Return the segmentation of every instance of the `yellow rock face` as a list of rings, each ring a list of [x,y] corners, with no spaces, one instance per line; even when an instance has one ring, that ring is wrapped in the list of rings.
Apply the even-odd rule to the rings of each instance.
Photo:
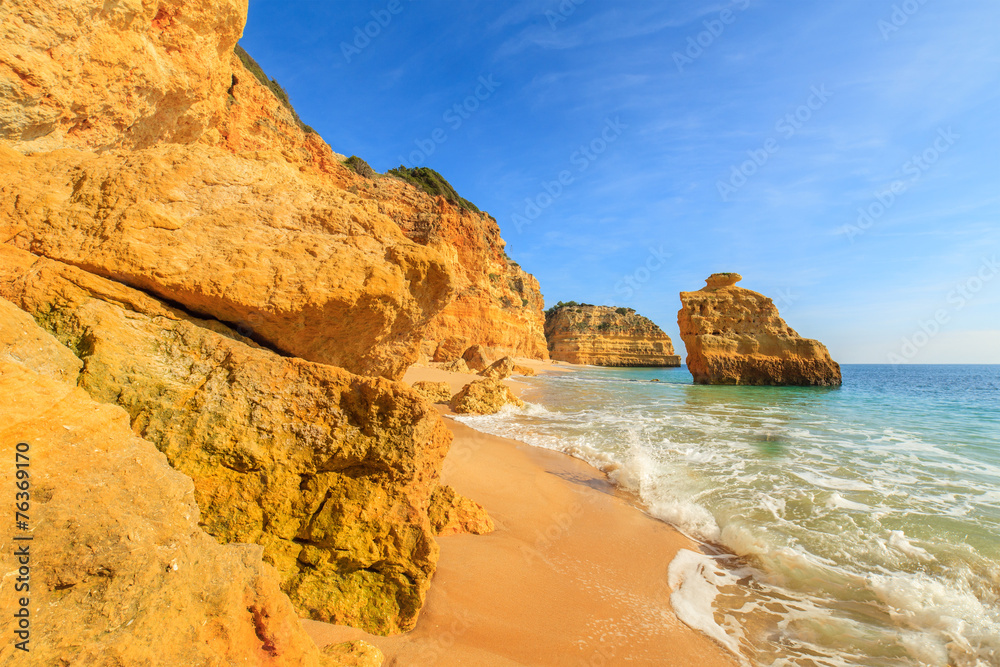
[[[83,364],[75,355],[48,333],[38,327],[32,317],[5,299],[0,298],[0,360],[23,364],[35,372],[75,385]]]
[[[451,486],[440,486],[435,491],[431,498],[429,514],[432,526],[437,536],[463,533],[480,534],[488,534],[495,529],[494,523],[484,508],[479,504],[459,494]]]
[[[442,198],[436,200],[432,208],[423,201],[429,199],[410,185],[401,184],[404,191],[393,194],[401,215],[395,217],[408,238],[438,249],[449,257],[456,274],[456,297],[432,319],[424,334],[425,354],[437,361],[449,361],[462,356],[470,346],[479,345],[487,347],[493,359],[506,355],[540,359],[548,359],[544,335],[543,300],[537,280],[506,256],[499,227],[493,218],[454,207]],[[406,211],[401,204],[412,201],[413,211]]]
[[[480,372],[479,375],[490,379],[503,380],[509,378],[514,372],[516,365],[514,361],[509,357],[504,357]]]
[[[446,382],[418,381],[413,384],[413,389],[420,395],[431,403],[449,403],[451,396],[450,385]]]
[[[11,464],[0,469],[0,482],[6,489],[15,489],[14,445],[27,443],[31,532],[15,531],[20,535],[34,535],[32,542],[9,542],[0,557],[4,572],[17,572],[14,544],[30,550],[30,653],[24,654],[14,648],[13,594],[8,597],[0,627],[7,639],[0,648],[2,664],[60,665],[294,665],[313,667],[340,664],[321,655],[300,624],[287,597],[279,589],[277,572],[261,561],[261,548],[254,545],[221,545],[201,530],[191,479],[171,468],[161,452],[131,431],[128,415],[120,408],[96,403],[82,390],[11,362],[0,361],[0,446],[0,452]]]
[[[411,243],[374,204],[280,160],[246,159],[212,147],[166,145],[128,153],[110,152],[99,155],[69,150],[25,156],[0,146],[0,235],[16,246],[122,282],[167,299],[200,316],[225,321],[268,347],[305,359],[340,366],[355,373],[400,378],[417,354],[422,328],[451,296],[451,270],[435,250]]]
[[[698,292],[681,292],[682,307],[678,314],[678,325],[687,350],[687,366],[697,384],[837,386],[841,384],[840,366],[831,359],[826,347],[816,340],[802,338],[784,322],[772,300],[758,293],[734,285],[741,277],[737,274],[715,274],[707,280],[707,286]]]
[[[428,506],[451,436],[438,413],[403,383],[352,375],[342,369],[279,355],[240,340],[240,336],[215,324],[219,332],[134,290],[71,267],[7,247],[0,247],[0,294],[28,312],[85,362],[78,384],[98,401],[117,404],[127,411],[134,431],[166,454],[171,466],[192,477],[204,529],[221,541],[262,544],[265,558],[280,570],[283,587],[301,613],[316,619],[359,626],[374,632],[394,633],[414,625],[439,554],[428,519]]]
[[[0,137],[20,150],[143,148],[161,141],[192,143],[221,120],[231,82],[230,56],[246,22],[247,0],[177,0],[105,2],[101,0],[10,0],[0,5],[0,132]]]
[[[680,366],[680,359],[674,352],[672,341],[656,324],[631,309],[582,305],[578,306],[565,306],[554,311],[546,317],[545,331],[551,358],[569,363],[619,367],[657,367]]]

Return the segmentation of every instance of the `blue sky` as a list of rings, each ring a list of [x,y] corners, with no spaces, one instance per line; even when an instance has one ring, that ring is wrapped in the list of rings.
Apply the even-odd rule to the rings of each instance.
[[[633,307],[662,326],[682,352],[676,325],[679,291],[698,290],[713,271],[737,271],[745,277],[741,285],[774,298],[787,322],[805,336],[821,339],[841,363],[1000,363],[1000,125],[1000,4],[993,0],[852,0],[805,3],[768,1],[700,2],[581,0],[492,1],[459,0],[340,0],[336,2],[253,0],[242,45],[286,88],[299,114],[339,153],[361,156],[380,172],[403,163],[437,169],[465,196],[499,220],[509,255],[539,279],[547,305],[564,300]]]

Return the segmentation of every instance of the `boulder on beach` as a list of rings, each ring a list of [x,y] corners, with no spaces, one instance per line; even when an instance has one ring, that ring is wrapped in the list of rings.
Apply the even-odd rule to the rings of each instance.
[[[450,387],[447,382],[418,381],[413,384],[413,389],[419,394],[431,403],[448,403],[452,395]]]
[[[521,408],[524,404],[502,381],[493,379],[484,379],[475,381],[467,385],[451,399],[450,406],[454,412],[462,414],[476,414],[481,415],[494,414],[507,405],[511,404]]]
[[[480,372],[479,375],[487,378],[501,380],[507,379],[514,373],[515,365],[514,361],[509,357],[504,357]]]

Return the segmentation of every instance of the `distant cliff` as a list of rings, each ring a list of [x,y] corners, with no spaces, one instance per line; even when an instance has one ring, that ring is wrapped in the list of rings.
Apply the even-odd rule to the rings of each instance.
[[[680,365],[680,357],[674,354],[672,341],[656,324],[631,309],[602,306],[568,304],[555,307],[546,312],[545,331],[551,358],[569,363],[621,367],[659,367]]]
[[[802,338],[784,322],[771,299],[759,293],[735,286],[742,278],[738,273],[723,273],[710,276],[700,291],[680,293],[682,307],[678,314],[680,333],[687,350],[687,365],[697,384],[837,386],[841,384],[840,366],[831,359],[826,347],[818,341]]]

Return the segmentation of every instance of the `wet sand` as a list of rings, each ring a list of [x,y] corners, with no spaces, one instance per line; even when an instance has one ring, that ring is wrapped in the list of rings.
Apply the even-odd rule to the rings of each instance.
[[[319,645],[362,638],[378,646],[386,655],[386,665],[695,665],[708,667],[737,664],[727,652],[710,639],[681,623],[671,610],[667,575],[669,564],[679,549],[699,550],[697,545],[673,528],[644,514],[609,483],[603,473],[573,457],[478,432],[446,417],[455,438],[442,473],[442,482],[485,506],[498,527],[490,536],[455,535],[439,538],[441,559],[415,630],[389,638],[369,635],[361,631],[307,620],[303,624]],[[451,381],[455,392],[475,376],[461,377],[428,367],[414,367],[405,380]],[[447,416],[449,409],[437,406]]]

